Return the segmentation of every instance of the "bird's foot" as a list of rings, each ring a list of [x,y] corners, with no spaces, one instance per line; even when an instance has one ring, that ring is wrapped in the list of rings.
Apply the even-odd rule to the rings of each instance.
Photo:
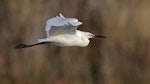
[[[19,44],[18,46],[17,44],[15,48],[27,48],[29,46],[25,44]]]

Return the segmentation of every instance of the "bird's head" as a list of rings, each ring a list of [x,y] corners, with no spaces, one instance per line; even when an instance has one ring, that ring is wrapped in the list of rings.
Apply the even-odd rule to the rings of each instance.
[[[87,32],[85,33],[85,37],[87,37],[89,39],[94,37],[95,35],[91,33]]]
[[[85,32],[85,37],[89,39],[92,38],[107,38],[107,37],[99,35],[95,35],[89,32]]]

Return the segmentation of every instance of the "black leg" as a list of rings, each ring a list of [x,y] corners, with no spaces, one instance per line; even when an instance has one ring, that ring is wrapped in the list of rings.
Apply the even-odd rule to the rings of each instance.
[[[16,45],[15,49],[16,48],[26,48],[38,45],[52,43],[50,42],[40,42],[42,43],[30,44],[32,45],[22,44]]]

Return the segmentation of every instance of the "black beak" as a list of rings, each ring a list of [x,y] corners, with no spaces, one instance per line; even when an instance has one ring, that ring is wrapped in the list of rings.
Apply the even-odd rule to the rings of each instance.
[[[107,37],[99,35],[95,35],[94,38],[107,38]]]

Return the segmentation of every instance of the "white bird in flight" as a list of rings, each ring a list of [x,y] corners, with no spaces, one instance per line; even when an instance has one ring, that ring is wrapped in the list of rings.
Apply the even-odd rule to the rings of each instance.
[[[84,47],[88,45],[90,41],[88,40],[91,38],[106,38],[105,36],[95,35],[89,32],[85,32],[83,31],[77,30],[77,27],[83,23],[77,20],[79,19],[73,18],[67,18],[65,17],[61,14],[59,14],[59,16],[54,17],[47,20],[46,27],[45,26],[46,34],[47,34],[46,38],[42,38],[37,40],[37,43],[29,45],[25,44],[20,44],[15,47],[18,48],[24,48],[31,47],[36,45],[45,44],[51,44],[59,46],[77,46]]]

